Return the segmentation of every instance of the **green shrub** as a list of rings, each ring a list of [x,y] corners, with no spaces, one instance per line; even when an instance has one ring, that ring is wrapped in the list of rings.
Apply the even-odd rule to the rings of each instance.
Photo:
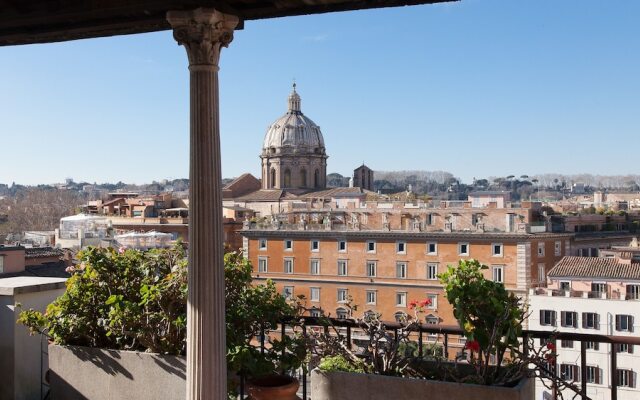
[[[321,371],[330,372],[340,371],[343,372],[350,372],[363,373],[365,372],[364,363],[361,365],[355,365],[353,361],[347,360],[343,355],[336,355],[334,356],[329,356],[322,358],[321,362],[319,363],[318,367]]]
[[[71,268],[72,276],[66,281],[66,292],[48,306],[44,314],[32,310],[22,311],[18,321],[29,327],[32,332],[46,332],[56,344],[145,351],[169,354],[184,354],[186,329],[187,273],[185,253],[180,245],[169,249],[157,249],[144,252],[134,250],[118,251],[113,249],[91,248],[78,252],[79,264]]]

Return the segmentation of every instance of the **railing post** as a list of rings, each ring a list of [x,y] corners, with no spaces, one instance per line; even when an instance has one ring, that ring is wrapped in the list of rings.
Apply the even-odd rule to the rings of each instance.
[[[443,354],[446,360],[449,356],[448,347],[448,335],[446,332],[444,335],[444,345]]]
[[[419,349],[419,357],[422,358],[423,356],[423,333],[421,327],[419,330],[419,339],[418,343]]]
[[[618,383],[617,368],[617,352],[615,348],[615,344],[610,342],[611,360],[611,369],[610,373],[611,391],[611,400],[617,400],[617,387]]]
[[[303,374],[302,381],[303,400],[307,400],[307,370],[308,366],[304,366],[302,370]],[[307,330],[306,321],[302,324],[303,330],[303,335],[306,339],[307,337]]]
[[[351,326],[347,326],[347,347],[348,349],[352,349],[351,336]]]
[[[581,379],[582,399],[584,400],[588,399],[587,392],[587,376],[586,353],[586,342],[583,340],[580,341],[581,363]]]

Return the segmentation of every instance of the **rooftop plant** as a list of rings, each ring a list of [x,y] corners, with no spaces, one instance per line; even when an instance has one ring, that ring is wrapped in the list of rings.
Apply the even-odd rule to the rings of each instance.
[[[42,313],[32,310],[21,311],[19,322],[25,325],[34,333],[46,333],[55,344],[74,345],[121,350],[133,350],[178,355],[185,355],[186,349],[187,258],[183,246],[177,245],[171,248],[145,251],[119,249],[89,248],[78,253],[78,264],[68,269],[71,275],[66,284],[66,291]],[[291,371],[301,367],[306,355],[305,343],[300,336],[286,336],[279,340],[271,339],[269,334],[283,318],[297,315],[298,302],[288,300],[278,293],[273,282],[252,286],[251,264],[238,253],[226,253],[225,258],[227,360],[232,392],[239,372],[250,377]],[[265,335],[266,346],[263,352],[257,347],[262,331]]]

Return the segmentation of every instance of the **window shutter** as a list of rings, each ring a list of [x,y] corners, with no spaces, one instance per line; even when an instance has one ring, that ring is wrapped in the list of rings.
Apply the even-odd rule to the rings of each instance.
[[[567,312],[563,311],[561,311],[561,318],[560,325],[563,327],[567,326],[566,325],[565,320],[566,322],[566,318]]]
[[[557,320],[556,311],[552,311],[551,313],[551,317],[552,319],[551,324],[552,326],[556,326],[557,324]]]
[[[599,314],[595,314],[594,317],[594,328],[598,330],[600,329],[599,320]]]
[[[616,315],[615,322],[615,329],[616,331],[620,331],[620,325],[621,315]]]
[[[582,313],[582,329],[587,328],[586,323],[587,318],[585,316],[586,313]]]
[[[574,381],[579,382],[580,382],[581,378],[580,373],[580,367],[576,365],[574,365],[573,368],[573,375]]]
[[[631,388],[635,388],[636,378],[636,373],[631,370],[628,371],[629,383],[629,387]]]
[[[633,326],[634,328],[634,317],[632,316],[628,316],[628,326],[629,332],[633,332],[634,331]]]
[[[595,373],[595,382],[596,384],[600,384],[600,368],[596,367],[594,367]]]
[[[630,344],[628,346],[628,353],[633,354],[634,349],[634,345]]]
[[[539,320],[541,325],[546,325],[544,319],[544,310],[540,310],[539,315],[540,313]]]

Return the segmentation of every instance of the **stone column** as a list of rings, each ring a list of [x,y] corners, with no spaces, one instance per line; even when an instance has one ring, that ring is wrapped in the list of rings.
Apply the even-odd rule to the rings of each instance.
[[[175,40],[186,48],[189,61],[190,81],[190,189],[188,298],[187,357],[187,400],[226,400],[226,366],[223,246],[219,114],[218,75],[220,50],[232,41],[234,29],[240,20],[235,16],[223,14],[214,9],[197,9],[192,11],[171,11],[167,13],[167,18],[173,29]]]

